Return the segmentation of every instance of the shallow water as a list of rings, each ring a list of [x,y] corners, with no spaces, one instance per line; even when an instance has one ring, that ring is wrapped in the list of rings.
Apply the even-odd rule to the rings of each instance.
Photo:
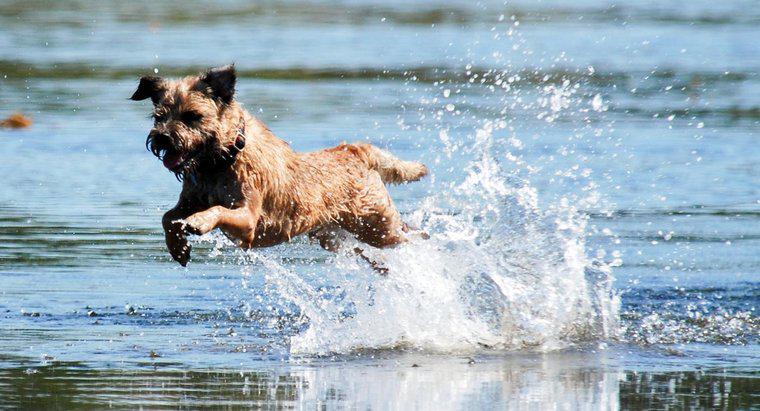
[[[266,404],[376,408],[449,404],[451,408],[523,407],[654,408],[690,406],[751,407],[760,403],[760,357],[757,303],[760,299],[760,99],[760,13],[751,1],[662,3],[518,2],[377,2],[361,0],[334,6],[321,2],[282,2],[250,6],[234,1],[212,8],[201,3],[109,2],[7,2],[0,6],[0,117],[21,110],[36,120],[32,129],[0,132],[0,319],[0,404],[36,407],[149,407]],[[312,150],[350,140],[368,139],[407,159],[420,159],[432,167],[431,179],[391,190],[406,219],[429,230],[433,239],[377,255],[392,271],[382,279],[348,253],[333,256],[302,239],[271,249],[242,254],[217,235],[198,240],[192,264],[185,270],[171,262],[163,247],[159,216],[174,203],[180,186],[144,148],[150,106],[127,101],[140,74],[182,75],[234,61],[239,71],[238,99],[298,150]]]

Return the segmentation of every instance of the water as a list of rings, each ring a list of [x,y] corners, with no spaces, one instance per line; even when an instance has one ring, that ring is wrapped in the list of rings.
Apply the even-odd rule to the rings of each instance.
[[[257,405],[432,408],[443,401],[452,408],[529,407],[757,407],[760,388],[757,303],[760,299],[760,149],[757,144],[760,96],[760,13],[747,1],[671,3],[535,2],[375,2],[365,0],[333,5],[321,2],[283,2],[262,5],[134,2],[6,2],[0,8],[0,117],[22,110],[36,120],[30,130],[0,131],[0,278],[0,404],[36,407],[144,407]],[[429,180],[391,189],[404,218],[428,230],[433,238],[376,254],[392,271],[383,279],[349,253],[329,254],[300,238],[287,245],[244,253],[217,236],[198,239],[192,264],[186,269],[172,263],[163,245],[159,216],[176,201],[179,185],[144,148],[149,106],[128,101],[140,74],[180,75],[231,62],[238,64],[240,100],[298,150],[312,150],[350,140],[369,139],[404,158],[423,160],[434,172]]]

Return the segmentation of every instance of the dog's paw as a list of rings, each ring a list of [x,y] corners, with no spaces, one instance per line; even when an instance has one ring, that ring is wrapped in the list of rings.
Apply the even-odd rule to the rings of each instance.
[[[167,248],[170,254],[175,261],[179,262],[182,266],[186,266],[190,258],[191,247],[187,240],[186,235],[179,221],[175,221],[166,231],[165,236]]]
[[[169,252],[173,259],[181,264],[184,268],[187,264],[190,259],[191,247],[184,235],[181,231],[175,231],[167,234],[166,241]]]
[[[178,248],[174,250],[170,250],[170,253],[173,259],[178,262],[181,266],[186,267],[190,259],[191,246],[189,244],[185,244],[185,245]]]
[[[189,234],[198,235],[202,235],[207,233],[213,229],[210,223],[205,219],[194,215],[180,221],[182,225],[184,231]]]

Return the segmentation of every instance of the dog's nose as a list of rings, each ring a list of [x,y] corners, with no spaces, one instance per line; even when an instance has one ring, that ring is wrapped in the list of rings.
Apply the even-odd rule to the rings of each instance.
[[[153,136],[153,138],[155,143],[161,145],[167,145],[169,144],[171,140],[169,134],[158,133]]]

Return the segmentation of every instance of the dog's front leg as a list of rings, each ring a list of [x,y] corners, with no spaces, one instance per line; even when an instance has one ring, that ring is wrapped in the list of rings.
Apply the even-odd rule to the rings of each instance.
[[[185,229],[189,234],[203,235],[217,228],[221,228],[227,235],[235,239],[241,247],[250,248],[253,246],[255,228],[258,214],[250,206],[245,206],[233,209],[220,206],[215,206],[205,210],[194,214],[184,220]]]
[[[165,213],[162,219],[162,223],[165,233],[165,239],[167,247],[173,259],[180,263],[182,266],[186,266],[190,256],[191,247],[188,243],[182,221],[189,214],[186,208],[178,206]]]

